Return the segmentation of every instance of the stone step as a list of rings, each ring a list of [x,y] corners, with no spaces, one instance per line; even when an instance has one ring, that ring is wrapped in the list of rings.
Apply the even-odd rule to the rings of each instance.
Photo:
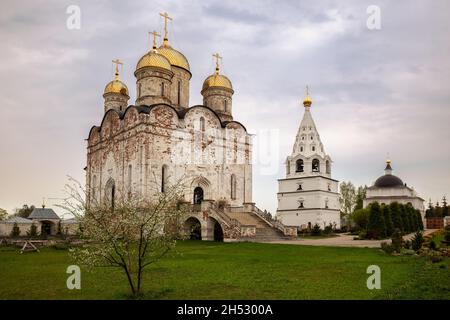
[[[227,213],[228,217],[235,219],[244,225],[256,225],[256,233],[255,237],[243,237],[242,240],[249,241],[260,242],[271,241],[275,241],[289,239],[289,237],[284,236],[284,234],[279,230],[270,226],[265,221],[255,214],[246,212],[235,212],[231,213]]]

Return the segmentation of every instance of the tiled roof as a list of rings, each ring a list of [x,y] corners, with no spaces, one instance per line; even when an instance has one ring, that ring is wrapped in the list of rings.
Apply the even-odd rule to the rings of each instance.
[[[32,212],[28,218],[29,219],[36,219],[40,220],[45,219],[54,219],[58,220],[60,219],[58,215],[52,210],[54,209],[44,208],[35,208]]]

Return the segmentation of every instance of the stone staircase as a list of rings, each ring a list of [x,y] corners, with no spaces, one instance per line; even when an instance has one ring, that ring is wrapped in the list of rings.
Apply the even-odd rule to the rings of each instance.
[[[235,219],[242,225],[252,225],[256,226],[256,236],[246,238],[245,240],[256,242],[266,242],[273,241],[286,240],[290,239],[289,237],[284,235],[283,232],[273,227],[257,215],[253,213],[247,212],[227,212],[227,214],[230,218]]]

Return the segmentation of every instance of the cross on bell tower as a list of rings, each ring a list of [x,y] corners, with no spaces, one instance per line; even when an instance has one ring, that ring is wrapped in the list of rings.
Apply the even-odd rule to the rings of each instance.
[[[212,55],[216,60],[216,69],[215,73],[218,74],[219,74],[220,69],[220,65],[219,60],[223,59],[222,58],[219,54],[220,53],[216,53]]]

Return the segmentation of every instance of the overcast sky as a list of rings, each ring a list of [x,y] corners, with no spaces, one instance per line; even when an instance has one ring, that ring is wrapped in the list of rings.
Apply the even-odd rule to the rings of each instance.
[[[200,88],[204,78],[213,71],[212,53],[220,52],[223,57],[223,72],[232,80],[235,91],[233,102],[234,119],[244,124],[250,133],[256,134],[256,144],[266,135],[264,130],[269,130],[271,139],[277,138],[267,159],[255,156],[253,197],[259,207],[274,212],[276,208],[277,179],[284,177],[284,159],[291,152],[297,130],[303,114],[304,86],[310,85],[313,102],[312,113],[326,150],[333,160],[333,177],[341,181],[352,181],[355,185],[371,184],[382,173],[388,152],[393,162],[394,173],[416,189],[423,198],[436,201],[446,194],[450,196],[450,25],[448,1],[260,1],[151,1],[43,1],[3,0],[0,15],[0,109],[0,207],[10,212],[26,203],[38,205],[46,198],[60,198],[68,174],[83,182],[86,162],[86,139],[91,126],[100,124],[103,113],[103,88],[113,75],[111,60],[119,57],[125,63],[121,77],[127,84],[131,93],[130,105],[135,101],[134,69],[138,59],[149,49],[148,31],[162,31],[163,22],[158,13],[166,10],[173,18],[170,28],[170,43],[188,57],[192,72],[190,105],[201,104]],[[81,10],[81,30],[69,30],[66,25],[68,5],[78,5]],[[381,8],[381,30],[369,30],[366,24],[369,14],[365,11],[370,4]],[[52,207],[58,200],[48,199],[47,204]]]

